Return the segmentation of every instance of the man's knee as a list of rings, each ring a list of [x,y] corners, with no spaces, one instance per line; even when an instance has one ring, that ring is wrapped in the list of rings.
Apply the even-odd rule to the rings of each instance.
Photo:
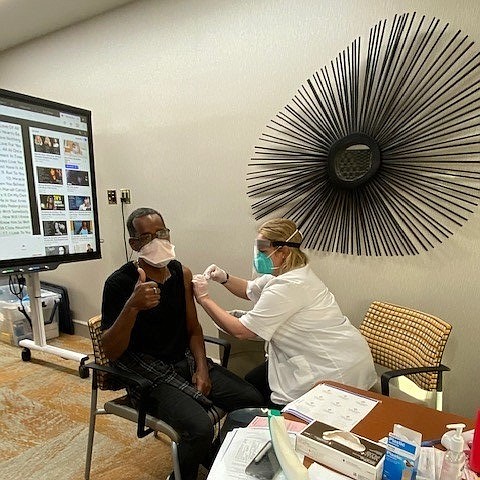
[[[248,386],[244,388],[240,397],[242,402],[249,406],[255,407],[262,406],[264,402],[263,395],[253,386],[248,385]]]
[[[263,405],[263,398],[259,391],[252,385],[231,372],[221,367],[217,366],[211,371],[211,375],[213,386],[211,399],[215,402],[213,403],[226,411],[234,410],[239,408],[259,406]]]
[[[198,441],[205,442],[205,445],[209,446],[213,440],[214,432],[213,425],[212,421],[206,412],[190,418],[190,420],[181,433],[181,436],[185,439],[193,440]]]

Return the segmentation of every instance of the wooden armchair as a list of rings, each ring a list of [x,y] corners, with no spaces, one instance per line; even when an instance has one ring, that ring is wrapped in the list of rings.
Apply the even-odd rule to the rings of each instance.
[[[369,345],[371,350],[374,362],[379,368],[380,377],[381,393],[385,395],[390,395],[391,389],[396,390],[394,396],[398,396],[403,399],[429,404],[434,395],[435,406],[438,410],[442,410],[442,396],[443,392],[442,377],[443,372],[451,370],[441,363],[445,346],[452,328],[448,323],[432,315],[408,308],[384,302],[375,301],[370,306],[359,328]],[[412,389],[405,393],[405,386],[398,379],[403,376],[407,376],[407,390],[409,383],[413,383],[413,387],[417,387],[424,393],[411,398]]]

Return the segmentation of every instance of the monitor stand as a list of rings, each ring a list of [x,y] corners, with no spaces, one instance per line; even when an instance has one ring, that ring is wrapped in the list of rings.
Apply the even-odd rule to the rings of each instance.
[[[44,324],[43,311],[41,301],[41,289],[39,275],[38,273],[30,273],[26,275],[27,287],[30,300],[32,328],[33,334],[33,340],[24,339],[19,342],[19,346],[23,347],[22,354],[22,360],[29,361],[31,357],[31,350],[36,350],[56,355],[68,360],[74,360],[80,362],[79,371],[80,378],[88,378],[88,369],[83,366],[88,359],[88,355],[53,346],[47,344]]]

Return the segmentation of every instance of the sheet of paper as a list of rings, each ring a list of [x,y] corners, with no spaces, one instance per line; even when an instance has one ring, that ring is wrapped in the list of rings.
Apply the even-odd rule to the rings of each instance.
[[[245,468],[249,464],[264,445],[271,439],[269,430],[262,428],[238,428],[227,433],[208,475],[207,480],[258,480],[253,477],[245,473]],[[286,480],[282,472],[275,477],[275,480]],[[294,443],[294,436],[291,435],[292,446]],[[303,460],[303,456],[299,457]]]
[[[339,473],[331,470],[316,463],[312,463],[308,470],[309,480],[346,480],[344,479],[350,480],[350,478]]]
[[[288,404],[282,411],[290,413],[309,422],[316,420],[341,430],[349,431],[375,407],[379,401],[374,399],[325,384],[319,384],[298,399]]]
[[[291,433],[297,433],[301,431],[305,428],[305,423],[289,420],[285,420],[285,424],[288,432]],[[246,428],[268,428],[268,417],[262,417],[256,416],[250,423]]]

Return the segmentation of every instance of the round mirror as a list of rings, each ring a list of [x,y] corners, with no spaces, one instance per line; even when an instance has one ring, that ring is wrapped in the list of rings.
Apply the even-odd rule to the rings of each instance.
[[[381,164],[381,159],[380,150],[376,142],[370,137],[364,134],[355,133],[347,136],[336,142],[331,148],[328,157],[328,170],[331,181],[337,186],[345,188],[354,188],[367,182],[374,176]]]

